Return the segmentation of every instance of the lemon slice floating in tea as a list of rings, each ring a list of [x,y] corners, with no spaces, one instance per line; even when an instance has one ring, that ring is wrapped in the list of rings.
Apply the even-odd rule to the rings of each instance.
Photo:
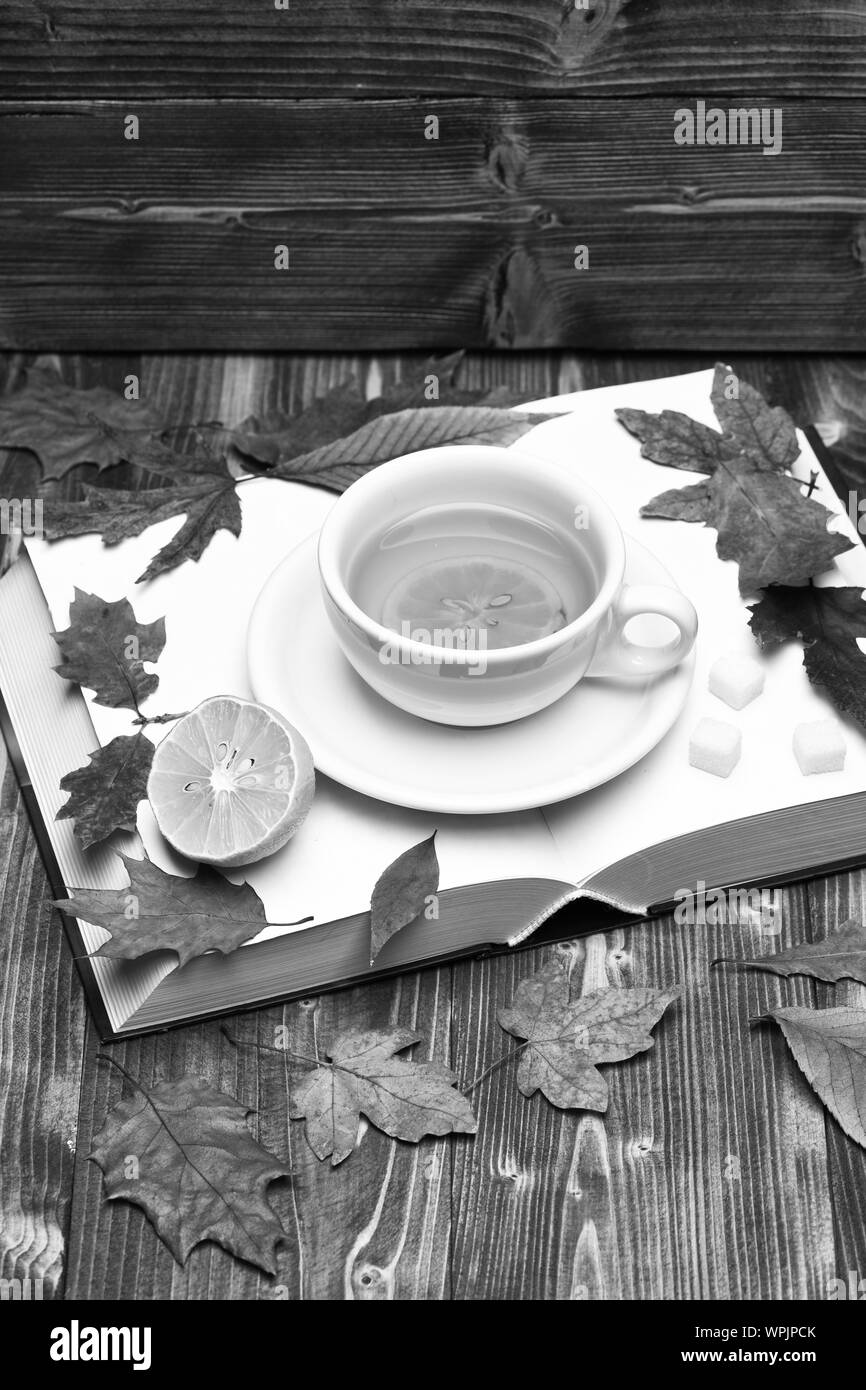
[[[156,748],[146,791],[161,833],[176,850],[194,860],[223,867],[253,863],[282,847],[301,825],[313,800],[315,782],[312,755],[304,738],[279,713],[265,706],[230,696],[209,698],[179,721]]]
[[[384,600],[382,624],[401,633],[405,623],[416,640],[433,641],[435,630],[461,634],[484,631],[487,649],[497,649],[524,644],[549,635],[567,623],[562,597],[544,575],[520,561],[493,556],[441,558],[407,573]]]

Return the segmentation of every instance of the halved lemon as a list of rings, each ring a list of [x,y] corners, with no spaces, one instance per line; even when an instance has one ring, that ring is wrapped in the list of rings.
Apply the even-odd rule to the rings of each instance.
[[[265,706],[229,695],[210,698],[179,720],[156,748],[147,787],[148,798],[161,833],[176,850],[194,860],[226,868],[256,862],[282,847],[299,828],[311,806],[316,782],[311,751],[300,733],[277,712]]]
[[[544,575],[520,561],[485,555],[474,557],[437,559],[411,571],[396,584],[383,603],[382,624],[402,634],[408,624],[408,635],[419,641],[434,642],[436,630],[459,634],[484,631],[486,647],[496,649],[524,644],[553,633],[567,623],[562,597]]]

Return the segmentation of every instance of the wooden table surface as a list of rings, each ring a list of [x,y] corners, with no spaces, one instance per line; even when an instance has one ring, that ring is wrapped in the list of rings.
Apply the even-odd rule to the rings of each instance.
[[[718,351],[860,351],[865,340],[866,0],[760,0],[331,0],[324,6],[285,0],[154,0],[139,6],[111,0],[5,0],[0,7],[0,347],[84,351],[413,349],[440,346]],[[751,144],[678,144],[679,110],[765,111],[776,155]]]
[[[816,982],[709,969],[730,930],[659,922],[559,946],[584,990],[608,983],[686,986],[676,1016],[662,1020],[652,1051],[608,1071],[612,1097],[608,1114],[566,1113],[518,1093],[511,1067],[499,1068],[474,1093],[479,1116],[478,1136],[402,1144],[368,1127],[353,1155],[336,1171],[318,1163],[287,1111],[289,1060],[229,1044],[217,1021],[100,1049],[12,772],[6,765],[0,793],[0,1276],[43,1279],[44,1297],[294,1299],[671,1299],[824,1298],[831,1278],[866,1273],[866,1156],[828,1117],[791,1058],[779,1032],[749,1022],[779,1001],[824,1004],[832,991]],[[145,1084],[193,1072],[257,1109],[253,1129],[267,1147],[292,1164],[294,1179],[271,1190],[287,1235],[274,1281],[212,1246],[199,1247],[181,1269],[136,1207],[103,1201],[100,1171],[87,1159],[93,1135],[129,1083],[100,1059],[108,1050]],[[344,1026],[411,1025],[467,1083],[508,1049],[495,1015],[546,952],[531,951],[427,972],[231,1019],[232,1032],[245,1040],[269,1039],[283,1022],[298,1053]],[[404,359],[288,356],[262,358],[181,356],[63,358],[60,366],[69,381],[117,386],[128,370],[140,373],[144,393],[170,418],[234,419],[263,404],[298,405],[353,369],[391,377]],[[866,476],[866,358],[734,358],[735,369],[793,412],[798,422],[820,421],[835,427],[835,456],[854,486]],[[547,354],[469,357],[465,381],[510,382],[531,397],[698,368],[711,358]],[[814,881],[783,892],[782,943],[819,939],[844,918],[862,913],[866,875],[854,873]],[[2,461],[0,492],[25,497],[35,484],[33,461],[20,452]],[[866,1004],[866,991],[852,984],[835,990],[836,1003]],[[16,380],[25,358],[0,359],[0,386]]]

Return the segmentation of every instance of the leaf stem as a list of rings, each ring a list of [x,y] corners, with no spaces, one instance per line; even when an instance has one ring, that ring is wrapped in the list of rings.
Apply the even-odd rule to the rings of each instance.
[[[231,1035],[225,1025],[221,1025],[220,1031],[230,1044],[238,1048],[248,1048],[258,1051],[270,1051],[284,1057],[290,1057],[311,1066],[320,1066],[331,1067],[331,1063],[286,1049],[262,1043],[245,1041]]]
[[[528,1041],[524,1041],[504,1056],[492,1064],[472,1080],[469,1085],[464,1087],[462,1093],[466,1096],[485,1079],[496,1070],[510,1062],[516,1057],[529,1045]]]
[[[100,1051],[97,1055],[97,1061],[105,1061],[116,1067],[126,1078],[148,1101],[151,1106],[157,1114],[156,1108],[150,1100],[145,1087],[115,1058],[110,1053]],[[77,959],[88,958],[86,957],[80,957]]]
[[[131,722],[135,725],[146,726],[150,724],[163,724],[175,721],[184,717],[190,712],[173,713],[169,713],[153,716],[147,716],[140,713],[139,711],[138,716]]]

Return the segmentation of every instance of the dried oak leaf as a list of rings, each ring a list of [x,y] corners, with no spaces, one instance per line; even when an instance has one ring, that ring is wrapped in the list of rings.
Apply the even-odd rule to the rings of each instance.
[[[275,1247],[286,1236],[265,1194],[273,1180],[291,1175],[288,1167],[254,1140],[245,1122],[252,1109],[212,1087],[203,1079],[186,1076],[177,1081],[162,1081],[150,1089],[144,1088],[114,1106],[94,1141],[90,1157],[102,1169],[107,1199],[128,1201],[141,1207],[176,1260],[184,1265],[193,1247],[212,1240],[231,1253],[272,1275],[276,1274]]]
[[[31,368],[23,388],[0,399],[0,447],[28,449],[39,456],[45,479],[58,479],[78,464],[87,463],[103,469],[127,459],[138,441],[158,435],[165,423],[152,407],[142,402],[130,401],[102,386],[84,390],[68,386],[56,373]]]
[[[429,896],[436,894],[439,884],[439,862],[435,851],[435,830],[429,838],[411,847],[390,864],[376,882],[371,898],[371,937],[370,960],[371,966],[387,941],[421,914]]]
[[[860,588],[842,587],[777,587],[770,589],[751,609],[750,626],[761,648],[798,638],[804,643],[804,665],[810,682],[824,688],[836,707],[866,727],[866,657],[857,644],[857,638],[866,638],[866,609]]]
[[[293,1087],[290,1114],[293,1119],[306,1119],[306,1140],[320,1161],[330,1157],[333,1167],[343,1161],[355,1148],[361,1116],[392,1137],[415,1143],[426,1135],[476,1132],[477,1122],[467,1097],[455,1089],[456,1075],[438,1061],[417,1062],[393,1056],[420,1041],[420,1035],[401,1027],[387,1030],[347,1030],[329,1048],[330,1061],[324,1061]]]
[[[373,418],[346,437],[327,443],[278,465],[273,471],[273,476],[342,492],[354,481],[380,463],[414,451],[445,445],[470,444],[509,445],[548,416],[519,412],[485,405],[465,406],[444,404],[435,409],[417,408],[405,409]]]
[[[797,1006],[772,1010],[767,1017],[779,1024],[795,1060],[824,1105],[828,1108],[848,1135],[862,1146],[866,1148],[866,1010],[844,1007],[817,1010]]]
[[[149,624],[139,623],[128,599],[109,601],[76,588],[69,614],[70,624],[66,630],[52,633],[62,655],[62,661],[55,669],[61,677],[92,690],[98,703],[113,708],[128,708],[137,711],[141,703],[158,688],[158,675],[144,671],[143,662],[156,662],[165,644],[165,620],[160,618]]]
[[[679,986],[666,989],[602,989],[572,1000],[568,978],[562,966],[555,959],[520,984],[510,1008],[498,1012],[499,1025],[513,1035],[526,1040],[518,1066],[518,1088],[527,1097],[539,1090],[558,1108],[606,1111],[609,1099],[607,1082],[596,1064],[622,1061],[653,1046],[650,1032],[669,1005],[681,993]]]
[[[70,796],[55,816],[56,820],[73,819],[75,837],[84,849],[108,839],[116,830],[135,831],[138,805],[146,796],[147,781],[153,758],[154,746],[142,731],[134,735],[120,735],[90,755],[88,764],[69,773],[61,779],[60,788]]]
[[[210,866],[199,865],[196,874],[189,878],[169,874],[147,859],[139,860],[120,855],[130,878],[129,887],[120,889],[70,889],[74,897],[53,902],[61,911],[108,930],[112,937],[92,954],[115,959],[135,959],[155,950],[171,950],[177,954],[180,966],[211,949],[227,955],[268,926],[263,904],[250,884],[235,885]]]
[[[218,531],[225,530],[237,537],[241,534],[242,516],[234,479],[229,472],[225,460],[206,452],[187,457],[158,446],[138,451],[134,461],[169,480],[166,486],[134,491],[85,485],[83,502],[53,502],[44,528],[48,541],[84,534],[101,533],[104,543],[110,545],[139,534],[157,522],[184,515],[184,524],[157,554],[136,582],[146,582],[188,560],[197,561]]]
[[[765,971],[788,977],[796,975],[803,975],[833,983],[849,978],[866,985],[866,926],[852,919],[840,925],[836,931],[822,941],[798,944],[769,956],[741,959],[721,957],[712,964],[732,964],[740,967]]]

